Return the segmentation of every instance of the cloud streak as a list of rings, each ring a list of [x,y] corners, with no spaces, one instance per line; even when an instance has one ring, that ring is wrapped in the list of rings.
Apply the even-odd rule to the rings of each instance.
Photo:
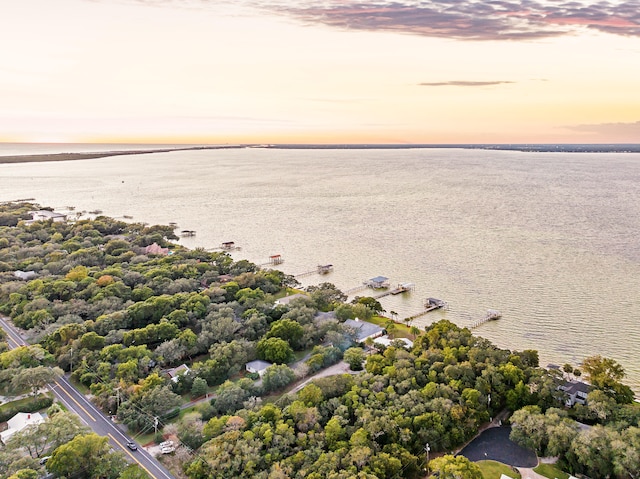
[[[260,8],[286,15],[311,24],[322,24],[346,30],[383,31],[465,40],[527,40],[565,35],[581,29],[589,29],[623,36],[640,36],[640,0],[634,0],[622,2],[606,1],[591,2],[583,1],[502,0],[479,1],[475,0],[369,1],[328,1],[304,0],[288,3],[259,0],[252,5]]]
[[[491,86],[515,83],[511,81],[445,81],[443,82],[423,82],[418,84],[419,86],[436,87],[448,86],[461,87],[476,87]]]

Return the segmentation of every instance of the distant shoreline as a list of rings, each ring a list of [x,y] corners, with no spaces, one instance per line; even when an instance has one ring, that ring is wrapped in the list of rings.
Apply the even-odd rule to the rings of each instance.
[[[115,151],[93,152],[63,153],[41,154],[0,156],[0,164],[59,161],[67,161],[93,159],[116,156],[140,154],[160,153],[178,151],[240,148],[242,146],[198,146],[192,147],[161,148],[142,150],[123,150]]]
[[[640,153],[640,144],[271,144],[267,145],[222,145],[158,148],[139,150],[120,150],[96,152],[56,153],[17,155],[0,156],[0,164],[59,161],[70,161],[103,158],[115,156],[183,151],[250,148],[267,149],[373,149],[436,149],[440,148],[455,149],[474,149],[504,151],[575,153]]]

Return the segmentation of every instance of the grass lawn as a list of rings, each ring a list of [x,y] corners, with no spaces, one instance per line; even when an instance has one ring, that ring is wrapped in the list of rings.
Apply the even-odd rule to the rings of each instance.
[[[414,335],[410,331],[410,327],[403,323],[395,321],[395,329],[393,332],[393,336],[396,338],[406,338],[414,340]],[[374,316],[367,321],[382,327],[386,327],[386,324],[391,320],[388,318],[380,316]]]
[[[520,474],[515,471],[509,466],[499,462],[495,461],[485,460],[487,461],[480,461],[476,462],[482,471],[483,479],[499,479],[503,473],[504,474],[512,478],[517,479],[521,478]]]
[[[534,468],[534,471],[548,478],[553,479],[568,479],[569,474],[562,471],[553,464],[540,464],[538,467]]]

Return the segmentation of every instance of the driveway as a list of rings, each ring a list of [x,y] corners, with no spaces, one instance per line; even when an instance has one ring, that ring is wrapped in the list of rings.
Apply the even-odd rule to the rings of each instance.
[[[487,460],[494,460],[502,463],[520,468],[532,468],[537,466],[538,462],[537,457],[534,451],[526,449],[518,445],[509,439],[509,435],[511,431],[511,427],[494,427],[488,429],[483,432],[459,453],[472,461]]]

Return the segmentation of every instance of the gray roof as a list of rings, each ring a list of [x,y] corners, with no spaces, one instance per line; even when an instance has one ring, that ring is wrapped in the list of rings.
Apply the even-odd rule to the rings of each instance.
[[[388,280],[388,278],[383,276],[376,276],[378,277],[371,278],[370,281],[376,283],[382,283]]]
[[[257,371],[261,371],[266,369],[271,366],[272,366],[272,363],[266,361],[260,360],[256,360],[246,363],[246,368],[250,368]]]
[[[570,382],[563,385],[565,391],[569,394],[574,394],[578,392],[588,393],[591,387],[587,384],[583,382],[577,381],[575,382]]]
[[[369,322],[363,321],[359,321],[348,319],[343,324],[347,327],[354,329],[356,336],[356,341],[362,341],[369,337],[373,335],[379,334],[383,332],[384,328]]]

